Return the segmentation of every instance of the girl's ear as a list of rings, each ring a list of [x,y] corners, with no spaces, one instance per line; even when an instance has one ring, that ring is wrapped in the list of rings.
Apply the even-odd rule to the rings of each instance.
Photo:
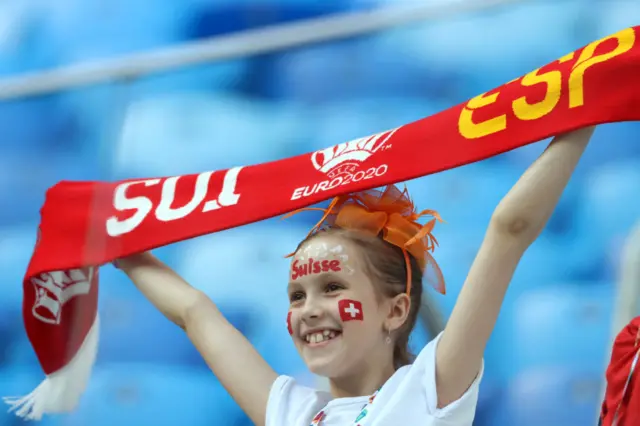
[[[411,304],[410,297],[405,293],[401,293],[388,300],[389,307],[387,317],[385,320],[385,329],[392,332],[400,328],[406,321],[409,315]]]

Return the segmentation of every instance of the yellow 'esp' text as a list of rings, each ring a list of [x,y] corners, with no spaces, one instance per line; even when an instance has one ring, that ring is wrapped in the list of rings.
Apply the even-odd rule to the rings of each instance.
[[[583,49],[569,73],[568,80],[568,105],[569,109],[584,106],[584,75],[586,70],[596,64],[604,62],[631,50],[635,41],[635,32],[633,28],[627,28],[617,33],[591,43]],[[526,88],[540,84],[546,84],[546,92],[543,99],[531,104],[524,95],[512,101],[512,110],[517,120],[530,121],[539,119],[551,113],[560,103],[562,92],[563,73],[559,70],[552,70],[541,73],[540,67],[522,77],[520,84]],[[472,119],[475,111],[495,103],[500,95],[498,91],[493,93],[486,92],[471,99],[463,108],[459,116],[458,125],[460,134],[467,139],[476,139],[505,130],[508,122],[506,112],[489,119],[477,122]],[[617,47],[613,50],[595,55],[598,46],[610,40],[617,40]],[[557,60],[559,64],[572,60],[577,52],[572,52]]]

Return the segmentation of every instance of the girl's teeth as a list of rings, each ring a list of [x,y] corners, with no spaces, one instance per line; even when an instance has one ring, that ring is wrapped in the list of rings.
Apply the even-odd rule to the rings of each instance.
[[[321,343],[321,342],[335,338],[338,334],[334,331],[330,330],[324,330],[324,331],[311,334],[307,335],[306,339],[308,343]]]

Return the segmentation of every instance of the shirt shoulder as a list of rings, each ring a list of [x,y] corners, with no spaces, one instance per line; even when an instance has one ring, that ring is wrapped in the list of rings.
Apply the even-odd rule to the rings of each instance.
[[[482,379],[484,371],[484,360],[482,360],[480,369],[475,379],[466,391],[460,398],[441,408],[437,407],[436,363],[436,350],[443,333],[441,333],[424,347],[409,370],[408,375],[419,378],[425,391],[428,413],[437,419],[446,419],[455,420],[452,424],[471,425],[476,411],[478,399],[480,383]],[[443,424],[450,424],[449,422]]]

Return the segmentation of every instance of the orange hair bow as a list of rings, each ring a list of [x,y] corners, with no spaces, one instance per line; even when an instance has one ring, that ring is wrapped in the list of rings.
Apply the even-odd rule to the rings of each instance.
[[[412,280],[409,253],[415,258],[424,276],[438,292],[445,294],[444,278],[440,269],[431,253],[439,243],[432,234],[436,221],[443,222],[438,213],[432,210],[426,210],[416,213],[414,205],[410,199],[407,190],[401,191],[394,185],[389,185],[383,190],[368,190],[339,196],[334,198],[326,209],[320,208],[305,208],[294,211],[284,216],[283,219],[303,211],[323,211],[324,215],[311,230],[308,235],[312,235],[326,225],[363,232],[376,237],[381,233],[384,240],[402,249],[407,267],[407,294],[410,294]],[[424,225],[419,224],[416,220],[425,215],[434,217]]]

